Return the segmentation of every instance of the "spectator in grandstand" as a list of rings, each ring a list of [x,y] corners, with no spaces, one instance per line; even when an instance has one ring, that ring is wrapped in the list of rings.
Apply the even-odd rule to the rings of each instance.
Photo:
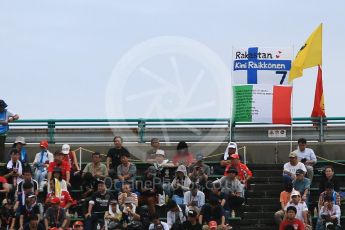
[[[69,225],[69,219],[66,215],[65,209],[61,208],[60,205],[60,200],[58,197],[54,197],[51,201],[51,205],[53,205],[46,210],[44,220],[46,230],[47,229],[55,227],[56,228],[60,230],[61,229],[66,229]]]
[[[23,180],[18,184],[16,190],[17,188],[17,195],[19,195],[24,192],[23,185],[25,183],[31,183],[33,186],[32,192],[37,196],[38,194],[38,182],[32,178],[32,172],[30,167],[27,167],[23,169]]]
[[[18,114],[15,113],[7,109],[6,109],[8,105],[6,104],[4,100],[0,99],[0,157],[2,157],[2,161],[5,161],[5,145],[7,133],[9,129],[9,127],[8,123],[12,122],[19,119],[19,118]]]
[[[121,164],[117,166],[117,178],[119,178],[115,180],[115,189],[118,190],[120,190],[119,189],[123,183],[131,183],[134,187],[135,183],[135,179],[137,170],[135,164],[129,162],[129,154],[122,154],[120,158],[121,160]]]
[[[105,224],[105,228],[106,230],[111,229],[115,229],[116,227],[120,227],[120,223],[122,219],[122,213],[118,204],[117,200],[111,200],[110,203],[108,211],[105,212],[104,218]]]
[[[274,214],[274,218],[277,225],[280,225],[284,217],[285,212],[284,211],[285,208],[288,202],[290,201],[291,197],[291,193],[293,189],[293,185],[290,181],[290,183],[284,184],[284,189],[280,194],[280,199],[281,209]]]
[[[14,205],[14,210],[18,210],[16,209],[18,208],[25,205],[26,201],[26,197],[29,196],[27,195],[33,193],[34,195],[34,185],[30,182],[24,182],[22,188],[23,186],[23,192],[19,194],[18,193],[17,199]]]
[[[61,169],[62,179],[63,179],[68,183],[66,184],[70,185],[70,166],[68,162],[64,160],[64,154],[60,151],[56,151],[54,155],[54,161],[50,163],[49,162],[48,173],[48,182],[53,178],[52,175],[55,168],[59,168]]]
[[[304,164],[298,161],[297,156],[298,155],[294,152],[291,152],[289,155],[289,162],[288,162],[284,164],[283,173],[283,179],[284,183],[288,183],[296,179],[296,171],[301,168],[304,172],[308,172],[307,171]]]
[[[333,197],[327,195],[324,199],[324,203],[320,210],[319,215],[316,226],[316,230],[322,230],[331,229],[340,230],[341,228],[340,224],[341,210],[339,206],[335,204],[334,203]]]
[[[244,188],[246,188],[249,186],[248,182],[252,177],[252,173],[251,171],[245,164],[241,163],[240,158],[240,156],[236,153],[230,155],[230,164],[227,164],[226,168],[224,172],[224,176],[227,176],[227,172],[230,168],[234,168],[237,170],[238,174],[237,178],[240,180],[241,184],[243,184]]]
[[[227,172],[227,176],[223,176],[219,181],[221,185],[221,191],[224,195],[226,202],[224,206],[225,210],[228,210],[229,212],[233,210],[238,212],[244,202],[245,201],[243,195],[244,195],[243,190],[243,186],[237,178],[238,172],[235,168],[229,168]]]
[[[70,145],[68,144],[63,144],[62,147],[61,151],[64,155],[64,160],[66,160],[69,164],[71,168],[71,173],[74,173],[80,171],[80,168],[78,164],[78,160],[75,152],[70,149]]]
[[[19,160],[19,153],[17,149],[11,149],[10,152],[11,159],[9,161],[5,166],[4,175],[10,186],[10,191],[8,195],[11,200],[14,200],[14,194],[16,190],[17,186],[20,181],[22,181],[22,177],[21,179],[23,168],[21,163]]]
[[[82,189],[82,199],[85,199],[92,196],[93,193],[97,191],[97,179],[89,172],[85,172],[83,176]]]
[[[163,171],[163,168],[171,167],[175,167],[175,165],[171,162],[168,161],[170,160],[165,158],[165,154],[164,150],[158,149],[157,151],[156,149],[155,157],[154,161],[151,162],[155,167],[161,171]]]
[[[303,170],[299,169],[297,170],[296,171],[296,177],[294,181],[293,182],[293,188],[298,191],[299,191],[302,196],[301,199],[308,204],[308,200],[310,188],[311,181],[307,178],[305,178],[305,173]]]
[[[172,185],[173,190],[175,190],[182,189],[184,192],[189,190],[189,185],[190,187],[191,181],[189,177],[188,177],[186,168],[184,165],[180,165],[177,169],[175,174],[175,178],[173,180],[171,185]]]
[[[190,186],[190,191],[185,192],[184,195],[184,205],[186,206],[187,210],[195,210],[198,214],[205,203],[205,194],[201,191],[199,189],[199,185],[196,183],[192,183]]]
[[[10,229],[11,224],[13,217],[14,219],[14,214],[13,205],[12,201],[6,198],[0,200],[2,200],[2,205],[0,209],[0,228],[1,230],[5,230]]]
[[[306,148],[307,142],[308,141],[304,138],[300,138],[299,140],[298,138],[298,147],[295,151],[297,155],[298,160],[304,164],[307,170],[307,174],[306,176],[312,181],[314,175],[314,171],[313,166],[317,163],[317,159],[314,152],[311,148]]]
[[[293,206],[289,206],[287,209],[286,213],[286,217],[285,220],[280,223],[280,225],[279,230],[285,230],[287,226],[291,225],[294,227],[291,229],[300,230],[304,230],[305,228],[304,223],[300,220],[296,218],[297,208]]]
[[[131,197],[133,199],[135,207],[136,206],[138,206],[138,197],[136,193],[132,192],[131,186],[132,185],[128,183],[124,183],[123,185],[122,183],[122,189],[118,196],[118,202],[121,207],[124,207],[125,205],[125,200],[127,197]]]
[[[193,155],[189,152],[187,143],[183,141],[182,141],[178,143],[177,147],[177,151],[173,158],[173,162],[175,166],[184,165],[185,167],[189,167],[193,162]]]
[[[37,215],[33,215],[29,217],[29,222],[24,228],[24,230],[44,230],[44,226],[39,222],[39,216]]]
[[[74,222],[72,230],[83,230],[84,229],[83,226],[84,226],[83,222],[78,220],[79,221]]]
[[[152,222],[149,227],[149,230],[168,230],[170,229],[167,223],[166,223],[162,221],[161,222],[157,214],[155,214],[151,216],[151,220]]]
[[[160,150],[160,142],[158,138],[152,138],[151,141],[151,149],[146,152],[146,159],[145,159],[147,163],[152,163],[156,162],[156,151],[159,150]]]
[[[336,205],[340,206],[341,199],[339,193],[335,191],[334,190],[334,185],[330,182],[326,182],[324,186],[325,187],[325,191],[323,191],[319,196],[318,205],[319,211],[323,205],[324,207],[324,199],[327,195],[328,196],[332,197],[335,202]]]
[[[319,193],[323,193],[321,192],[325,191],[325,186],[326,182],[330,182],[334,185],[334,189],[336,192],[340,192],[340,183],[338,179],[334,173],[334,169],[332,166],[328,165],[329,166],[326,166],[322,174],[319,185]]]
[[[210,191],[208,195],[208,200],[215,199],[217,199],[220,204],[221,204],[223,208],[226,202],[226,198],[225,196],[221,191],[221,183],[220,185],[219,180],[218,180],[214,182],[210,182],[207,187],[211,190]]]
[[[205,187],[206,185],[206,183],[210,174],[210,167],[203,162],[204,158],[202,154],[198,153],[196,157],[197,162],[193,164],[188,168],[189,172],[189,176],[192,182],[196,182],[197,183],[201,186]]]
[[[167,213],[167,223],[169,227],[169,229],[174,229],[172,230],[180,229],[182,225],[182,223],[186,220],[185,215],[186,217],[186,206],[182,205],[178,205],[174,200],[169,200],[167,204],[167,208],[168,212]]]
[[[137,206],[133,203],[135,202],[133,198],[131,197],[127,197],[124,202],[125,204],[125,205],[122,212],[123,218],[123,227],[126,229],[134,230],[137,229],[141,229],[142,225],[140,221],[140,216],[138,213]]]
[[[18,151],[20,156],[19,159],[21,162],[23,166],[23,167],[28,165],[28,159],[26,149],[24,146],[26,145],[25,138],[20,136],[17,136],[15,140],[13,146],[12,144],[12,148],[16,148]]]
[[[23,229],[29,225],[30,220],[31,216],[35,216],[34,215],[38,216],[38,219],[40,219],[40,209],[36,202],[37,200],[37,198],[35,194],[34,193],[30,193],[26,195],[25,205],[19,207],[19,211],[16,211],[20,213],[19,224],[19,229]]]
[[[184,223],[183,221],[182,229],[187,230],[202,230],[202,226],[198,221],[198,217],[197,219],[198,213],[194,210],[189,210],[187,213],[187,219]]]
[[[103,220],[106,211],[108,211],[109,207],[110,200],[111,200],[115,199],[112,193],[106,190],[106,187],[104,181],[100,180],[99,179],[97,186],[97,192],[93,194],[92,198],[89,202],[88,210],[86,214],[85,215],[86,220],[85,221],[85,229],[88,230],[92,230],[97,226],[98,222],[98,220]]]
[[[34,177],[37,182],[38,182],[39,186],[39,191],[43,191],[43,188],[45,183],[45,179],[47,179],[47,175],[48,171],[47,168],[49,167],[49,163],[53,162],[54,160],[54,156],[48,149],[48,141],[46,140],[41,140],[39,145],[41,150],[41,151],[36,154],[33,162],[33,166],[35,170],[34,173]]]
[[[117,168],[121,163],[121,159],[120,159],[123,154],[127,155],[129,158],[130,154],[129,151],[121,144],[123,144],[123,140],[121,136],[115,136],[113,140],[114,144],[114,148],[109,149],[107,156],[106,164],[109,174],[112,178],[116,178],[117,177],[116,172],[117,172]],[[110,163],[112,167],[110,169]]]
[[[296,218],[302,221],[306,227],[309,223],[308,218],[308,209],[306,203],[301,201],[301,197],[299,192],[295,190],[293,190],[291,194],[291,201],[288,202],[284,209],[286,215],[287,208],[291,206],[295,207],[297,211],[296,214]]]
[[[0,176],[0,200],[2,201],[6,198],[8,193],[9,193],[10,189],[10,187],[8,183],[7,184],[7,179],[4,177]]]
[[[202,226],[203,224],[203,229],[213,229],[208,226],[209,222],[213,221],[217,222],[215,224],[220,226],[216,229],[223,229],[223,230],[227,229],[231,229],[231,227],[227,225],[226,224],[225,216],[223,208],[219,203],[218,200],[213,198],[214,199],[209,200],[209,203],[206,203],[202,208],[199,217],[199,222]]]
[[[71,206],[76,204],[76,203],[71,196],[67,189],[67,187],[66,185],[62,185],[60,181],[56,178],[55,178],[51,180],[50,181],[49,188],[46,199],[46,204],[49,206],[54,198],[57,197],[60,199],[60,207],[66,209],[64,210],[68,210]]]
[[[108,171],[106,166],[102,163],[101,162],[101,155],[99,152],[96,152],[92,153],[92,162],[87,164],[84,169],[83,172],[83,177],[84,177],[86,173],[91,173],[94,178],[99,179],[103,179],[108,176]]]
[[[223,168],[225,169],[226,166],[230,164],[231,164],[231,155],[233,154],[237,154],[237,144],[234,142],[230,142],[227,147],[225,151],[223,156],[221,156],[220,161],[221,166],[225,167]],[[225,170],[223,170],[224,173]]]

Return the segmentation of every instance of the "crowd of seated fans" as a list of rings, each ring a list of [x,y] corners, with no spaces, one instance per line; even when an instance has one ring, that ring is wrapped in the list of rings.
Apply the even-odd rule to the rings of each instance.
[[[114,147],[109,150],[104,164],[102,160],[102,155],[98,152],[92,153],[92,161],[82,168],[78,163],[77,157],[68,144],[64,144],[61,149],[53,153],[49,152],[49,144],[45,139],[39,142],[40,152],[36,153],[33,162],[29,162],[25,147],[26,143],[24,137],[17,137],[8,157],[8,161],[1,172],[0,180],[1,216],[0,229],[66,229],[70,228],[75,229],[221,229],[232,229],[227,221],[232,211],[239,212],[244,201],[244,192],[247,187],[247,182],[252,175],[250,170],[240,162],[236,144],[231,142],[222,157],[222,163],[219,167],[222,177],[213,181],[209,179],[211,171],[209,166],[205,164],[203,154],[191,154],[186,142],[179,142],[176,148],[176,153],[170,161],[161,148],[158,138],[153,138],[151,142],[152,149],[146,153],[145,160],[151,165],[142,173],[138,174],[136,165],[132,158],[130,153],[123,145],[123,140],[119,135],[113,139]],[[81,191],[75,198],[71,192],[72,188],[79,187]],[[166,222],[159,218],[166,213]]]
[[[298,141],[298,148],[289,154],[289,162],[285,163],[283,169],[283,179],[284,189],[280,194],[281,209],[276,212],[274,216],[276,223],[280,226],[280,230],[289,229],[312,229],[312,213],[316,219],[317,217],[315,230],[341,229],[340,222],[341,213],[340,204],[340,187],[339,180],[335,177],[333,166],[326,166],[323,170],[319,184],[319,198],[315,201],[310,199],[310,188],[314,175],[314,169],[313,167],[317,161],[314,151],[310,148],[306,148],[307,140],[301,137]],[[317,204],[314,208],[314,211],[309,209],[317,200]]]
[[[0,177],[0,197],[2,201],[0,229],[70,229],[85,229],[89,230],[104,229],[161,229],[166,230],[193,229],[232,229],[228,221],[233,214],[241,215],[247,191],[251,189],[248,182],[253,176],[251,171],[240,159],[236,143],[230,142],[221,157],[219,165],[214,168],[215,173],[222,176],[217,179],[212,179],[210,166],[205,163],[203,155],[190,153],[187,142],[180,141],[176,148],[176,153],[170,162],[156,137],[151,140],[151,148],[144,157],[149,166],[144,172],[139,173],[130,153],[123,145],[123,140],[119,135],[113,138],[114,147],[109,150],[104,164],[102,160],[102,154],[98,152],[92,153],[92,161],[82,168],[79,164],[76,155],[67,144],[53,154],[48,149],[50,144],[44,139],[39,144],[41,151],[36,154],[33,162],[28,162],[24,137],[18,137],[9,153],[9,158]],[[284,191],[280,195],[281,209],[275,213],[275,219],[282,229],[289,229],[289,226],[296,226],[292,229],[311,229],[310,212],[308,212],[311,179],[313,175],[313,166],[316,162],[315,153],[307,147],[305,139],[300,139],[298,150],[289,154],[289,162],[284,165],[283,174]],[[324,176],[320,184],[320,196],[318,202],[319,217],[317,221],[317,229],[325,229],[326,223],[331,223],[340,228],[340,207],[339,184],[332,167],[326,167]],[[71,192],[72,187],[80,187],[81,191],[76,198]],[[166,213],[166,221],[160,218]]]

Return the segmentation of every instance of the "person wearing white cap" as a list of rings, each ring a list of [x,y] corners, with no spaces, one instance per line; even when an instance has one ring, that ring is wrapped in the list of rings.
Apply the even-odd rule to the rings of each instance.
[[[25,138],[20,136],[17,136],[15,140],[13,146],[12,144],[12,148],[16,148],[20,154],[20,159],[19,159],[22,163],[22,164],[26,166],[27,162],[28,164],[28,159],[26,149],[24,146],[26,145]]]
[[[296,218],[300,220],[306,225],[308,225],[308,208],[305,202],[301,202],[301,196],[299,191],[295,190],[294,189],[291,193],[291,198],[290,202],[288,202],[284,209],[286,215],[287,208],[291,206],[295,207],[297,211],[296,216]]]
[[[71,169],[71,176],[73,172],[77,172],[80,171],[80,168],[78,164],[78,160],[75,152],[70,150],[70,145],[68,144],[63,144],[62,147],[61,151],[64,155],[64,159],[69,162]]]
[[[174,167],[174,164],[171,162],[169,162],[169,159],[165,158],[165,154],[164,150],[158,149],[157,150],[155,154],[155,158],[153,162],[153,163],[156,168],[165,167],[163,168],[170,167]]]
[[[216,165],[214,168],[215,173],[218,174],[224,174],[226,167],[231,164],[231,155],[236,154],[237,152],[237,144],[234,142],[229,142],[225,150],[223,156],[222,154],[219,160],[220,161],[220,165]]]

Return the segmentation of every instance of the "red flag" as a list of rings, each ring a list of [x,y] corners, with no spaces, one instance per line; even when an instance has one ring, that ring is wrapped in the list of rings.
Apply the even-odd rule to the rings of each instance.
[[[318,69],[318,75],[316,85],[314,101],[314,105],[313,110],[311,114],[311,117],[326,117],[325,113],[324,100],[323,88],[322,77],[322,70],[319,64]]]

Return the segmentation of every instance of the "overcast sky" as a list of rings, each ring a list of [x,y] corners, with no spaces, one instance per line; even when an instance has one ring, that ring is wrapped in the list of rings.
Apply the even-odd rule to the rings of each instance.
[[[345,116],[345,110],[341,98],[345,98],[344,82],[345,50],[345,32],[343,24],[345,20],[345,1],[303,1],[299,0],[281,1],[272,0],[268,1],[229,1],[184,1],[148,1],[80,0],[32,1],[0,0],[0,97],[6,100],[10,109],[20,114],[22,118],[124,118],[155,117],[167,118],[184,117],[230,117],[230,104],[231,64],[233,47],[293,47],[296,53],[316,27],[323,22],[323,73],[326,114],[330,116]],[[294,117],[310,116],[313,103],[317,69],[306,70],[304,76],[294,82],[293,109]]]

